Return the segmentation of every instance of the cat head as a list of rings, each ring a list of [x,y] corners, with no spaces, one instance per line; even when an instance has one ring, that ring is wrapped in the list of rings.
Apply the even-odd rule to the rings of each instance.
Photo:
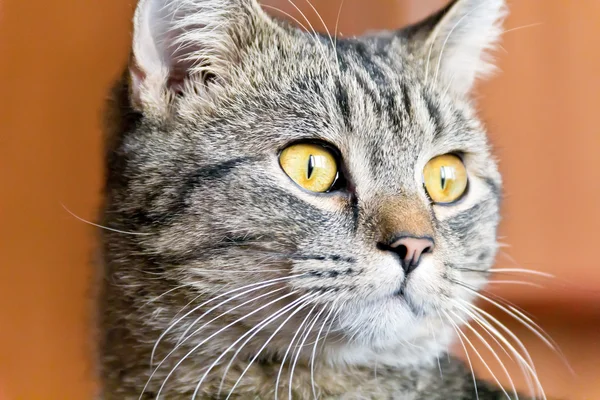
[[[374,357],[389,363],[413,363],[426,358],[421,348],[406,344],[431,345],[427,353],[435,354],[453,330],[444,316],[459,316],[482,285],[495,256],[501,181],[482,123],[477,118],[470,96],[476,80],[492,71],[488,50],[497,42],[505,12],[503,0],[458,0],[424,21],[401,30],[343,39],[302,31],[270,18],[253,0],[142,0],[136,10],[132,58],[119,105],[115,109],[120,119],[109,140],[105,225],[130,233],[105,232],[106,269],[117,286],[132,288],[126,319],[142,319],[153,341],[190,302],[206,311],[202,303],[228,292],[218,313],[227,310],[221,321],[234,322],[234,328],[221,332],[234,338],[282,309],[281,318],[264,326],[257,337],[282,329],[269,346],[270,353],[282,353],[302,321],[315,321],[308,331],[316,333],[328,323],[338,339],[325,349],[331,360],[361,364]],[[166,319],[147,319],[159,311]],[[182,330],[194,319],[180,320]],[[297,311],[283,327],[280,323]]]

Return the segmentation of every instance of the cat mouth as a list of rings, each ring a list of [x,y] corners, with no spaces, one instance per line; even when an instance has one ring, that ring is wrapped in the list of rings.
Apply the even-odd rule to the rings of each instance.
[[[408,279],[406,278],[404,278],[401,283],[400,286],[393,294],[394,297],[401,297],[406,298],[406,290]]]
[[[403,297],[403,298],[407,297],[405,295],[406,284],[403,283],[400,287],[394,294],[394,296],[399,297]]]
[[[409,296],[406,295],[407,283],[408,279],[404,279],[399,288],[393,293],[393,297],[398,299],[405,305],[407,306],[414,315],[419,315],[421,311],[411,300]]]

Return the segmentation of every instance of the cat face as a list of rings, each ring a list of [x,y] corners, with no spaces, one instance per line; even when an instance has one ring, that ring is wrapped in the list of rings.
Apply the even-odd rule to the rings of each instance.
[[[357,362],[390,353],[390,363],[412,363],[406,343],[424,345],[446,340],[452,328],[440,320],[451,312],[461,315],[461,303],[473,299],[473,291],[481,287],[495,255],[501,181],[482,126],[467,96],[477,76],[489,70],[482,53],[496,40],[504,2],[491,0],[461,0],[419,24],[397,32],[334,40],[298,31],[270,19],[251,0],[145,0],[138,6],[133,60],[126,99],[129,111],[121,116],[121,125],[109,141],[106,225],[136,234],[106,233],[105,255],[113,275],[120,283],[143,285],[140,303],[180,287],[178,295],[159,300],[161,310],[171,319],[191,300],[196,305],[229,291],[226,321],[250,329],[280,312],[282,317],[263,327],[257,336],[273,334],[279,326],[281,339],[273,339],[271,352],[281,353],[302,322],[312,335],[329,329],[338,339],[326,349],[332,361]],[[168,327],[157,322],[153,329],[159,333]],[[280,322],[297,311],[284,326]]]

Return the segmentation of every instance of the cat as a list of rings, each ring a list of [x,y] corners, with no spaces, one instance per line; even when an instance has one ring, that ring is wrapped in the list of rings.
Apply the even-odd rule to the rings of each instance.
[[[482,122],[478,119],[472,97],[474,84],[494,71],[490,52],[499,40],[507,10],[503,0],[457,0],[419,23],[395,31],[377,32],[354,38],[338,38],[301,29],[270,17],[254,0],[141,0],[135,12],[132,56],[128,67],[112,93],[106,129],[106,178],[101,237],[102,261],[99,315],[101,392],[104,399],[461,399],[517,398],[517,391],[475,378],[469,365],[446,353],[451,342],[462,339],[457,330],[473,317],[485,318],[485,312],[471,305],[486,281],[496,253],[502,182]]]

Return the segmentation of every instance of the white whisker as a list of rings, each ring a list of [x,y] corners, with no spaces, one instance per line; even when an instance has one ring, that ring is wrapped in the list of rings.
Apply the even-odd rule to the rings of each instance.
[[[308,32],[308,28],[299,21],[298,19],[294,17],[290,14],[279,8],[266,4],[261,4],[261,7],[272,9],[286,16],[298,24],[304,31]]]
[[[542,285],[530,282],[523,281],[517,280],[488,280],[487,283],[490,284],[510,284],[527,286],[539,288],[543,289],[545,287]]]
[[[515,31],[527,28],[534,27],[542,25],[542,22],[536,22],[538,23],[533,23],[526,25],[521,26],[505,30],[506,31],[503,31],[502,35],[506,34],[506,33]]]
[[[182,342],[190,330],[201,320],[207,315],[225,304],[242,296],[249,293],[272,286],[279,284],[281,278],[276,278],[275,280],[265,281],[261,283],[264,283],[230,297],[215,305],[194,320],[186,329],[181,335],[177,343],[178,344]],[[228,292],[203,303],[192,310],[182,317],[181,316],[180,320],[200,308],[208,304],[211,300],[215,300],[226,295],[231,293]],[[289,277],[285,277],[285,279],[289,279]]]
[[[277,375],[275,387],[275,400],[278,400],[279,384],[280,380],[283,369],[288,355],[297,337],[310,315],[312,311],[317,304],[315,304],[311,310],[307,315],[302,322],[298,327],[295,333],[291,339],[289,344],[284,355]]]
[[[300,356],[300,354],[306,342],[306,341],[322,313],[326,310],[326,307],[323,307],[320,312],[316,315],[311,323],[307,324],[305,331],[306,333],[302,339],[300,343],[294,360],[291,369],[289,379],[289,400],[293,400],[292,395],[292,387],[294,370]],[[317,302],[310,311],[308,315],[312,313],[314,309],[317,305]]]
[[[311,388],[315,399],[319,398],[317,397],[314,377],[314,364],[316,356],[316,351],[320,336],[323,331],[328,320],[332,314],[335,309],[335,302],[331,305],[330,310],[324,319],[321,327],[318,332],[314,343],[310,361]]]
[[[432,335],[435,344],[437,349],[439,347],[435,333],[435,329],[431,326],[431,322],[428,318],[427,322],[428,328]],[[443,378],[443,375],[439,354],[436,353],[436,358],[438,367],[440,374],[440,378]]]
[[[321,54],[323,61],[325,66],[329,67],[329,62],[325,52],[323,49],[326,48],[321,42],[319,36],[317,32],[313,26],[310,21],[297,5],[291,0],[287,0],[298,12],[304,19],[307,23],[311,30],[313,34],[315,44]],[[331,75],[331,69],[330,72]]]
[[[539,331],[543,331],[538,325],[531,321],[533,324],[528,323],[524,318],[519,317],[515,312],[517,312],[527,319],[531,320],[523,314],[517,311],[513,312],[496,301],[493,300],[488,297],[481,294],[474,290],[469,288],[473,294],[491,304],[494,305],[515,319],[520,322],[533,333],[541,340],[550,348],[555,351],[557,350],[553,343],[543,334]],[[512,308],[512,306],[508,306]],[[546,335],[548,334],[544,332]]]
[[[519,397],[513,381],[509,373],[504,364],[500,358],[492,347],[479,332],[475,329],[465,320],[457,314],[451,311],[450,311],[457,319],[477,336],[477,337],[484,345],[493,355],[498,362],[509,381],[513,392],[517,400],[519,399]],[[510,396],[505,392],[505,393],[510,400]],[[501,386],[500,382],[498,380],[497,383]]]
[[[227,309],[223,312],[202,325],[189,335],[185,336],[189,331],[190,327],[184,332],[177,344],[175,348],[176,349],[182,344],[200,332],[207,326],[221,318],[242,307],[255,302],[260,299],[281,291],[287,289],[285,286],[280,288],[276,289],[260,295],[245,301],[233,307]],[[200,319],[197,319],[192,325],[196,323]]]
[[[321,23],[325,29],[331,43],[337,65],[339,75],[341,72],[339,64],[339,60],[337,56],[337,48],[336,43],[334,43],[332,36],[328,28],[323,19],[318,11],[310,1],[311,0],[305,0],[309,5],[315,13],[319,19]]]
[[[536,396],[538,392],[545,399],[545,395],[543,387],[540,382],[532,359],[527,349],[520,339],[509,329],[497,319],[478,307],[466,301],[458,299],[466,306],[462,309],[488,328],[488,333],[491,333],[503,343],[513,354],[517,359],[526,379],[531,392]],[[523,353],[523,355],[492,325],[483,317],[486,316],[511,337],[519,347]],[[533,384],[531,378],[535,379],[537,389],[533,389]]]
[[[254,356],[241,374],[233,386],[225,400],[227,400],[234,393],[235,389],[241,381],[241,380],[251,366],[270,342],[285,325],[291,318],[309,304],[311,300],[313,300],[316,295],[314,294],[307,294],[298,299],[299,301],[301,298],[301,303],[299,306],[295,300],[294,306],[290,308],[297,307],[275,330],[265,342],[262,346]],[[243,344],[234,355],[231,360],[227,367],[226,372],[228,371],[233,361],[239,352],[244,346],[252,337]],[[221,392],[223,380],[222,381],[219,389],[219,393]],[[288,309],[286,312],[290,310]]]
[[[245,333],[233,343],[225,350],[221,354],[209,367],[203,376],[202,376],[197,385],[194,394],[195,397],[201,385],[210,372],[219,362],[223,358],[243,339],[250,335],[246,341],[240,346],[232,358],[224,372],[221,382],[218,397],[220,395],[225,378],[235,358],[248,342],[267,325],[277,319],[299,303],[306,299],[306,295],[305,294],[274,313]]]
[[[479,400],[479,396],[478,392],[477,383],[472,363],[467,349],[456,325],[450,321],[450,319],[446,314],[448,322],[450,322],[451,326],[456,333],[459,340],[464,350],[465,355],[467,359],[468,364],[470,368],[475,392],[476,400]],[[444,320],[442,317],[438,308],[435,308],[439,316],[440,320]]]
[[[231,290],[214,297],[206,301],[195,307],[168,326],[166,330],[159,336],[152,350],[151,355],[150,365],[154,365],[154,356],[161,341],[170,331],[184,319],[199,309],[223,297],[249,288],[254,288],[239,294],[241,295],[273,285],[281,281],[295,277],[302,276],[302,274],[297,275],[292,275],[288,277],[278,278],[272,279],[265,281],[254,283],[237,288]],[[235,298],[239,297],[239,295],[234,297]]]
[[[157,393],[156,398],[160,398],[160,395],[166,384],[169,379],[178,367],[192,354],[197,351],[200,347],[211,339],[224,331],[234,325],[254,314],[273,304],[299,292],[297,291],[293,291],[267,303],[261,306],[249,313],[239,318],[220,329],[201,341],[195,346],[179,360],[166,376]]]
[[[336,18],[336,22],[334,32],[334,42],[335,40],[334,46],[336,57],[337,59],[337,49],[338,31],[339,23],[342,10],[344,3],[345,0],[341,0],[338,10]]]
[[[532,270],[533,269],[515,268],[492,268],[487,270],[490,272],[497,273],[519,273],[535,275],[548,278],[555,278],[555,275],[548,273],[540,271]]]
[[[494,380],[500,389],[506,396],[510,400],[511,398],[502,385],[494,373],[485,360],[481,355],[477,349],[470,340],[460,329],[457,325],[446,312],[442,310],[442,311],[447,317],[450,323],[456,327],[456,331],[459,335],[463,337],[463,338],[475,353],[492,376]]]
[[[89,225],[109,231],[130,235],[151,235],[151,233],[137,232],[130,232],[104,226],[87,220],[81,217],[80,217],[71,211],[62,203],[60,203],[61,205],[64,209],[66,211],[72,216],[78,220]]]
[[[191,286],[191,284],[182,284],[184,285],[179,285],[172,288],[153,298],[144,303],[145,306],[149,306],[148,305],[157,301],[163,297],[177,290],[182,288]]]
[[[438,59],[436,70],[434,77],[434,82],[438,82],[438,75],[440,70],[444,52],[446,45],[452,34],[459,25],[464,20],[474,12],[487,3],[484,2],[474,8],[461,17],[451,29],[445,39],[442,45]]]

